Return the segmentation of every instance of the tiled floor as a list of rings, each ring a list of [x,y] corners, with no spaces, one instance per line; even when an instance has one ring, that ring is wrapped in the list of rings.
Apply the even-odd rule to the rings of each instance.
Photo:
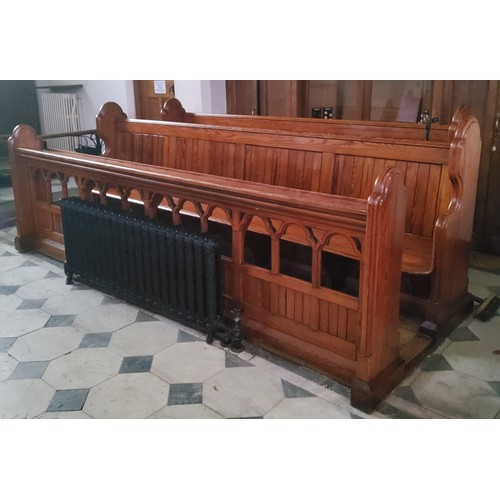
[[[215,343],[209,346],[200,333],[132,306],[80,284],[66,285],[62,265],[38,254],[18,254],[13,245],[15,228],[0,231],[0,417],[4,419],[36,418],[123,419],[225,419],[242,418],[297,419],[406,418],[443,419],[500,418],[500,314],[485,323],[471,318],[460,327],[401,384],[370,416],[351,407],[347,388],[328,378],[248,345],[246,350],[237,355]],[[471,269],[471,291],[480,296],[500,292],[500,276]]]

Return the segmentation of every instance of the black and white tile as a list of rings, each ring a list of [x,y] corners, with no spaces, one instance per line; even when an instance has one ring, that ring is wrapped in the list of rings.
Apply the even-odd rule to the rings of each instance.
[[[18,254],[13,245],[14,230],[0,231],[0,418],[120,418],[211,419],[254,418],[277,419],[452,418],[500,418],[500,343],[500,314],[485,323],[471,319],[459,328],[369,415],[350,407],[348,388],[325,376],[249,345],[243,353],[235,354],[217,344],[208,345],[203,334],[125,303],[81,284],[66,285],[62,265],[37,254]],[[500,290],[500,277],[471,269],[471,287],[480,296]]]

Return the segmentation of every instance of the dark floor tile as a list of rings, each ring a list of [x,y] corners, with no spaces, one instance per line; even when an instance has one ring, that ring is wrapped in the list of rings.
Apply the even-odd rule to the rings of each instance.
[[[138,311],[138,313],[135,322],[145,322],[158,321],[158,319],[149,314],[146,313],[142,311]]]
[[[495,390],[498,396],[500,396],[500,381],[491,381],[487,383]]]
[[[282,385],[285,397],[289,398],[315,397],[313,396],[315,395],[287,381],[282,379]]]
[[[449,363],[444,357],[443,355],[439,354],[432,354],[423,362],[422,367],[422,371],[441,371],[454,370]]]
[[[83,338],[81,343],[79,347],[82,348],[96,348],[107,347],[111,339],[112,333],[89,333],[91,334],[86,334]]]
[[[195,342],[199,340],[198,338],[179,329],[178,334],[177,342],[181,343],[188,342]]]
[[[7,352],[13,344],[17,339],[16,337],[3,337],[5,338],[0,338],[0,352]]]
[[[69,390],[57,390],[54,395],[47,409],[47,412],[72,411],[77,411],[82,409],[85,403],[89,390],[90,389],[71,389]]]
[[[120,374],[127,373],[138,373],[149,372],[152,364],[153,358],[152,354],[147,356],[136,356],[124,357],[119,372]]]
[[[43,306],[47,299],[36,300],[26,299],[16,308],[19,309],[39,309]]]
[[[107,305],[120,304],[124,303],[123,301],[115,297],[109,296],[105,296],[102,301],[101,304],[102,305]]]
[[[479,340],[475,334],[468,328],[466,327],[458,327],[449,337],[449,339],[453,341],[468,341]]]
[[[381,403],[376,410],[385,415],[391,418],[396,419],[416,419],[419,418],[409,413],[399,409],[392,406],[387,403]]]
[[[70,326],[73,322],[76,316],[77,315],[52,315],[49,319],[45,326],[46,327],[57,327]]]
[[[410,386],[399,386],[393,390],[393,394],[398,397],[407,401],[415,404],[420,405],[420,403],[414,393]]]
[[[51,271],[49,271],[45,277],[44,278],[44,279],[61,278],[63,277]]]
[[[26,261],[19,267],[37,267],[37,264],[34,263],[30,261]]]
[[[182,383],[180,384],[170,384],[169,394],[168,401],[168,405],[195,404],[203,403],[202,402],[203,383]]]
[[[48,361],[38,361],[34,362],[20,362],[15,369],[11,375],[9,379],[36,379],[41,378],[47,367],[49,363]]]
[[[17,292],[17,290],[21,287],[18,285],[16,286],[0,286],[0,295],[11,295]]]
[[[251,367],[255,365],[253,365],[247,361],[244,360],[231,353],[226,351],[225,356],[225,368],[238,367]]]

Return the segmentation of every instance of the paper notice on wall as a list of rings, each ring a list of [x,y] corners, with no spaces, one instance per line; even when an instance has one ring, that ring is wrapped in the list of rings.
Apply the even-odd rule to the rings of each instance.
[[[154,93],[157,94],[165,94],[166,92],[166,81],[156,81],[155,79],[154,84]]]

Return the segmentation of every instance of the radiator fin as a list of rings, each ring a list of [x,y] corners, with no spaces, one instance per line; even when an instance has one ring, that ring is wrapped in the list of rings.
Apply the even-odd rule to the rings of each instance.
[[[77,94],[73,93],[49,93],[39,93],[40,101],[41,127],[43,135],[66,133],[67,132],[75,132],[80,130],[80,117]],[[61,137],[63,138],[47,139],[47,148],[74,151],[78,145],[78,138],[74,137]]]
[[[213,329],[220,317],[221,287],[221,258],[219,241],[214,237],[203,234],[195,234],[163,225],[149,219],[132,215],[72,197],[60,201],[66,256],[65,270],[69,277],[76,273],[81,281],[104,292],[122,298],[126,301],[207,332]]]

